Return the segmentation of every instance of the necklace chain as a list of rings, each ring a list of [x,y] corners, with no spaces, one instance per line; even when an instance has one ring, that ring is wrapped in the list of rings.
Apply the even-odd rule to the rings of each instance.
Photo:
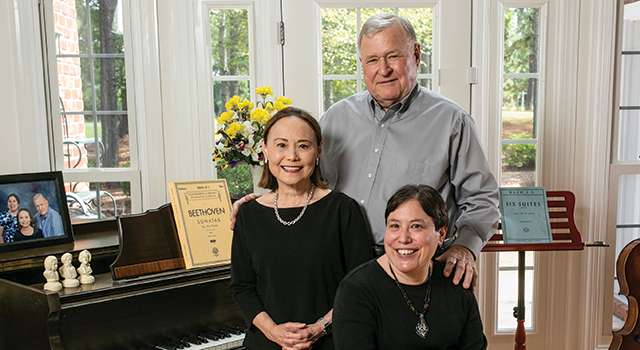
[[[422,312],[418,312],[409,298],[407,294],[399,282],[396,276],[390,263],[389,264],[389,268],[394,278],[394,281],[402,293],[406,303],[412,313],[419,317],[419,321],[416,327],[416,334],[425,340],[429,332],[429,328],[425,321],[424,316],[427,312],[430,304],[431,284],[431,268],[429,268],[427,283],[427,290],[425,294],[424,303],[424,308]]]
[[[309,192],[308,197],[304,206],[302,210],[298,216],[292,221],[285,221],[280,217],[277,204],[278,194],[278,190],[276,187],[274,194],[274,209],[277,220],[284,225],[289,226],[293,225],[294,224],[299,221],[304,214],[313,195],[314,188],[314,184],[312,182]]]

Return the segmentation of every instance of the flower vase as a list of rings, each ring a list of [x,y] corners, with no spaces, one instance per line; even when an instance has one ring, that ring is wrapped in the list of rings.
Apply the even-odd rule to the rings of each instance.
[[[263,195],[269,192],[270,192],[270,190],[259,187],[258,184],[261,178],[263,170],[264,165],[249,165],[251,176],[252,174],[253,184],[253,193],[257,193]]]

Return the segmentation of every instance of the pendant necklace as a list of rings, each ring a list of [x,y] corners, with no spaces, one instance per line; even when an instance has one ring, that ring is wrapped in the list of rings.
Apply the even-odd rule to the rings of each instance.
[[[298,216],[292,221],[284,221],[280,216],[278,210],[277,202],[278,196],[278,190],[276,187],[274,194],[274,209],[277,220],[284,225],[289,226],[293,225],[294,224],[299,221],[305,212],[310,201],[313,196],[314,185],[312,182],[308,197],[304,206],[302,210]]]
[[[427,284],[427,289],[424,300],[424,308],[422,312],[418,312],[402,287],[400,283],[399,283],[390,263],[389,268],[394,278],[395,283],[400,290],[406,302],[412,313],[419,317],[419,320],[415,328],[415,331],[418,336],[425,340],[429,332],[429,327],[425,321],[424,316],[427,312],[430,304],[431,284],[431,266],[429,269]]]

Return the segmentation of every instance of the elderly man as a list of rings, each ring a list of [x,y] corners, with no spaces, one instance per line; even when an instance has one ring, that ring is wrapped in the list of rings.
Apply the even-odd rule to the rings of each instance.
[[[63,235],[64,231],[61,215],[53,209],[49,208],[49,201],[40,193],[38,193],[32,198],[37,212],[34,216],[37,220],[36,225],[42,231],[44,238],[49,237]]]
[[[367,91],[348,97],[331,106],[320,120],[324,141],[320,164],[323,175],[335,190],[343,192],[357,200],[366,211],[379,255],[385,254],[383,246],[385,227],[384,216],[386,201],[397,189],[407,184],[426,184],[438,190],[449,208],[450,222],[445,250],[437,259],[447,263],[443,273],[447,277],[455,271],[453,282],[457,285],[462,279],[465,289],[477,283],[475,260],[484,245],[497,228],[499,217],[497,183],[486,160],[473,120],[459,105],[417,84],[417,74],[420,61],[420,45],[416,40],[415,29],[406,18],[387,13],[371,16],[363,26],[358,40],[359,58],[362,64]],[[246,197],[233,206],[239,205],[250,197]]]
[[[447,278],[455,268],[454,283],[458,284],[463,277],[465,289],[477,281],[475,260],[484,245],[495,231],[499,220],[497,184],[484,155],[472,118],[457,104],[417,84],[417,74],[420,61],[420,49],[413,26],[406,18],[383,12],[369,18],[363,26],[358,40],[359,58],[362,65],[367,91],[342,100],[333,105],[320,120],[325,141],[320,163],[323,174],[334,188],[353,197],[365,208],[376,243],[382,246],[385,232],[384,211],[386,200],[399,188],[406,184],[427,184],[437,189],[444,199],[449,209],[450,223],[448,233],[450,247],[437,259],[446,262],[444,273]]]

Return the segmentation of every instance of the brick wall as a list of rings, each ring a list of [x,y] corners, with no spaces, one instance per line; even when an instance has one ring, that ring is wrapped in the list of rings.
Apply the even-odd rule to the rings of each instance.
[[[70,111],[84,111],[81,75],[80,58],[58,58],[57,63],[59,91],[61,110]],[[76,19],[77,15],[75,5],[75,0],[53,0],[53,11],[56,34],[57,54],[79,54],[79,43]],[[66,119],[61,114],[62,134],[64,140],[73,139],[85,139],[84,115],[66,115]],[[87,166],[86,157],[81,157],[82,145],[79,149],[67,142],[63,147],[65,168],[83,168]]]

